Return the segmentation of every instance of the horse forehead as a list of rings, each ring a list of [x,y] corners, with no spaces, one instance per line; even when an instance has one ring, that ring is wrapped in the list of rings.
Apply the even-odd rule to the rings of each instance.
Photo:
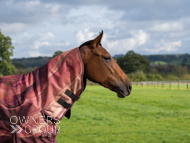
[[[101,46],[100,45],[100,49],[99,47],[101,54],[105,55],[103,54],[109,54],[107,50]]]

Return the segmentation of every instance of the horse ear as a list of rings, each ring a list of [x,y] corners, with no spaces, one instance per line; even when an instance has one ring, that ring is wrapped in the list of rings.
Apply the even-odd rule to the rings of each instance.
[[[99,35],[100,36],[98,36],[93,40],[92,45],[95,49],[98,45],[102,44],[101,43],[101,41],[103,34],[103,30],[102,30]]]

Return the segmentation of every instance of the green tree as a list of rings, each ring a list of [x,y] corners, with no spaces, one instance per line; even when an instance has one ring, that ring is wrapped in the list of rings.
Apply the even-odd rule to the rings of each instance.
[[[149,60],[148,60],[139,54],[138,54],[133,51],[129,51],[129,53],[128,51],[124,57],[121,57],[117,58],[117,62],[118,64],[122,69],[125,73],[129,73],[137,71],[141,71],[146,72],[148,71],[150,67],[150,63]]]
[[[14,65],[13,65],[11,60],[10,57],[11,56],[13,56],[13,51],[14,47],[12,45],[11,39],[8,35],[7,37],[2,34],[0,29],[0,73],[3,73],[1,74],[6,75],[13,74],[15,71],[16,70]]]
[[[23,69],[27,67],[21,63],[14,63],[13,61],[13,63],[17,70],[18,69],[23,68]]]
[[[63,53],[64,52],[60,50],[55,52],[54,53],[52,57],[53,58],[57,56],[58,55]]]
[[[183,59],[181,65],[184,66],[190,67],[190,55],[189,54],[185,54],[184,56],[183,54]]]

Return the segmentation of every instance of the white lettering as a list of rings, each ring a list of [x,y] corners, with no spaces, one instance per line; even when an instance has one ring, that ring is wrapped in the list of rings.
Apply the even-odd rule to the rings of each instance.
[[[28,120],[26,120],[25,116],[23,116],[22,120],[20,116],[18,116],[20,123],[20,124],[25,123],[27,124],[29,119],[29,115],[28,118]]]
[[[25,132],[28,134],[32,133],[31,132],[30,127],[28,124],[25,128]],[[29,127],[29,129],[26,128]],[[27,132],[28,131],[30,132]]]
[[[19,119],[15,116],[11,116],[10,121],[12,124],[17,124],[18,120]],[[16,118],[16,122],[14,122],[16,123],[12,122],[12,118],[15,117]],[[15,121],[14,119],[13,121]]]

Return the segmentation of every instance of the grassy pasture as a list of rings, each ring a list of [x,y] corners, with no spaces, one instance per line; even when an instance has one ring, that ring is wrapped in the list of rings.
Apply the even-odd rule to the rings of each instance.
[[[167,62],[161,61],[156,61],[152,63],[156,64],[165,65],[167,64]]]
[[[57,137],[57,142],[60,143],[190,143],[190,91],[173,89],[174,90],[157,88],[157,89],[145,87],[137,86],[133,86],[132,94],[124,99],[117,98],[116,93],[113,92],[100,86],[87,86],[85,91],[82,95],[80,100],[76,102],[72,109],[71,119],[69,120],[64,117],[59,124],[60,128],[60,132]]]

